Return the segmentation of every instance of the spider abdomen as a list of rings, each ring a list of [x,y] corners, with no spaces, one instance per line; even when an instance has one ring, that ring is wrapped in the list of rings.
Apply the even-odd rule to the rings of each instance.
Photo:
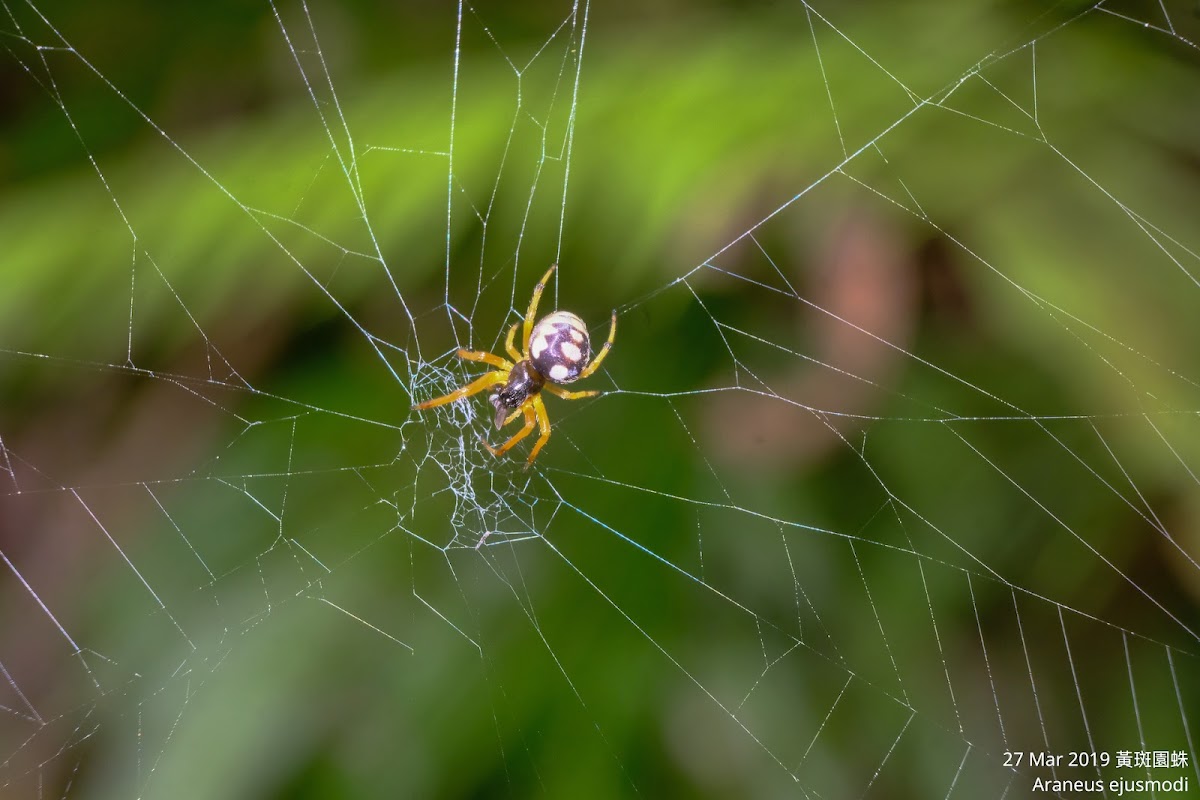
[[[561,385],[577,380],[591,358],[590,344],[587,330],[582,320],[575,314],[564,311],[556,311],[541,319],[533,328],[530,339],[528,357],[537,371],[548,380]]]

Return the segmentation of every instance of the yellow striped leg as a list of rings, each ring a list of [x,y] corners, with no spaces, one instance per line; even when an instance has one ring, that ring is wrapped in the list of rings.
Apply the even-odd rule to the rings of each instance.
[[[509,330],[505,343],[506,351],[515,362],[522,360],[522,355],[516,348],[514,344],[515,334],[521,323],[514,323]]]
[[[537,422],[536,414],[533,403],[526,403],[523,409],[525,420],[525,424],[522,429],[503,444],[497,448],[490,445],[484,437],[482,440],[484,445],[493,456],[497,457],[501,456],[521,440],[531,433]]]
[[[470,396],[498,383],[504,383],[509,377],[509,370],[496,370],[486,374],[466,385],[444,396],[420,403],[413,406],[414,409],[424,409],[444,405],[459,399]]]
[[[582,371],[579,376],[579,379],[586,378],[595,372],[601,364],[611,348],[615,337],[617,321],[616,311],[614,309],[611,319],[610,332],[606,341],[597,355]]]
[[[534,395],[532,404],[535,410],[535,415],[540,426],[540,436],[528,456],[525,468],[527,471],[540,451],[550,437],[551,433],[551,426],[544,403],[540,395]]]
[[[488,352],[480,351],[469,351],[459,348],[456,353],[459,358],[465,360],[485,363],[503,370],[507,370],[512,368],[514,364],[506,359]]]
[[[528,354],[532,330],[534,325],[538,305],[546,284],[558,266],[553,263],[535,287],[528,310],[523,323],[522,344],[522,351]]]
[[[578,400],[590,397],[598,396],[602,393],[596,390],[578,391],[568,391],[558,386],[547,383],[543,389],[564,400]]]

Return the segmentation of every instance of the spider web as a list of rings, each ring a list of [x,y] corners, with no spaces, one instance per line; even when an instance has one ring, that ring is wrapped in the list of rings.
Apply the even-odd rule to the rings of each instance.
[[[964,4],[937,10],[803,4],[727,17],[672,9],[623,23],[613,8],[565,3],[549,25],[467,3],[434,12],[402,40],[430,61],[358,78],[336,7],[273,2],[236,41],[263,49],[255,112],[201,125],[224,101],[186,92],[156,106],[129,89],[119,49],[140,46],[132,23],[80,19],[40,3],[3,3],[2,43],[12,72],[70,155],[54,177],[17,182],[0,207],[4,254],[0,540],[0,760],[5,797],[165,797],[479,794],[867,797],[1029,797],[1036,779],[1187,779],[1196,783],[1198,465],[1195,296],[1200,266],[1194,219],[1196,23],[1191,4],[1098,2],[1025,12]],[[417,415],[410,404],[449,392],[479,372],[452,355],[458,346],[496,351],[550,262],[561,267],[542,304],[579,311],[602,336],[612,306],[621,324],[612,356],[588,384],[606,396],[583,403],[548,402],[555,433],[531,471],[486,453],[490,407],[479,397]],[[1171,752],[1169,767],[1029,766],[1005,753]],[[124,150],[105,140],[112,128],[132,131]]]

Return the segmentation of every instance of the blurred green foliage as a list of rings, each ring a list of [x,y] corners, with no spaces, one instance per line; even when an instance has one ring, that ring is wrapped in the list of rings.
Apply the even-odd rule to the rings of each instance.
[[[22,10],[7,27],[0,154],[0,324],[5,448],[20,457],[30,498],[8,495],[3,550],[16,552],[66,626],[90,653],[65,655],[26,596],[10,593],[8,648],[55,717],[30,752],[70,743],[79,756],[8,779],[21,788],[36,775],[70,796],[242,797],[573,796],[793,796],[799,784],[826,797],[862,797],[891,744],[898,747],[869,796],[942,797],[959,767],[962,797],[1001,791],[1010,777],[996,757],[1006,746],[1039,749],[1048,723],[1058,750],[1085,746],[1078,691],[1097,750],[1133,747],[1131,671],[1146,744],[1179,748],[1179,707],[1195,708],[1196,553],[1196,428],[1195,209],[1200,206],[1195,19],[1174,8],[1175,38],[1081,4],[867,2],[823,8],[670,4],[591,7],[586,39],[561,35],[527,67],[566,12],[524,4],[466,10],[456,85],[454,7],[312,4],[315,49],[302,7],[273,9],[212,2],[184,9],[130,2]],[[466,476],[438,469],[486,429],[448,413],[411,415],[411,386],[431,397],[472,374],[446,354],[457,344],[493,349],[546,263],[559,259],[562,281],[546,297],[597,322],[621,308],[617,347],[595,387],[618,390],[589,405],[550,404],[556,433],[534,473],[476,456]],[[794,382],[820,372],[823,315],[780,287],[819,297],[840,262],[829,254],[850,219],[881,238],[912,291],[887,300],[913,321],[861,387],[805,395]],[[713,410],[731,386],[765,394],[787,413],[825,421],[844,438],[756,468],[729,449],[745,421]],[[468,537],[529,518],[546,539],[479,549]],[[1159,641],[1176,648],[1186,696],[1176,697]],[[1030,715],[1028,663],[1036,664],[1041,719]],[[105,542],[92,510],[148,583]],[[77,52],[30,48],[63,44],[36,14],[42,12]],[[41,549],[21,537],[61,525]],[[571,64],[583,46],[577,102]],[[446,181],[453,106],[453,182]],[[151,585],[172,616],[147,603]]]

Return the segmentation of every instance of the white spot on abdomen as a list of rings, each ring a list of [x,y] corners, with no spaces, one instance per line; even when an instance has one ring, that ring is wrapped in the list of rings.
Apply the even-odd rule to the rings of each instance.
[[[582,357],[582,353],[579,347],[571,342],[565,341],[560,344],[561,352],[565,359],[571,362],[579,362]]]

